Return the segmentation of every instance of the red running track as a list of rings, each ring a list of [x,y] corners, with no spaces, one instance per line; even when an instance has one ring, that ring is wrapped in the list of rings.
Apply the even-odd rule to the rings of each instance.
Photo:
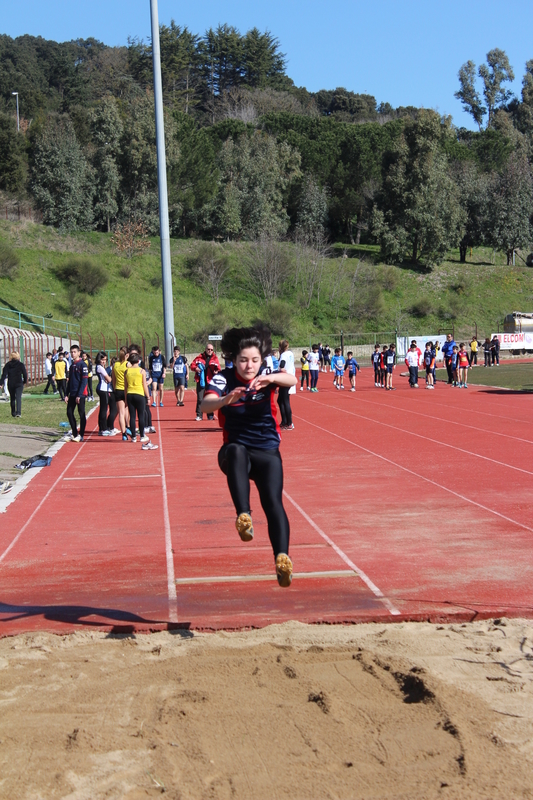
[[[410,620],[464,620],[492,616],[533,616],[533,427],[530,395],[477,387],[461,390],[439,383],[434,391],[412,390],[396,375],[397,392],[375,389],[370,370],[362,370],[356,393],[334,391],[330,375],[320,374],[318,395],[300,391],[293,398],[295,430],[283,435],[286,505],[291,523],[291,551],[296,574],[291,589],[278,588],[263,514],[253,489],[255,541],[242,544],[234,528],[234,511],[215,457],[222,438],[216,423],[194,422],[194,394],[188,391],[185,408],[176,408],[170,391],[156,421],[158,451],[141,451],[140,445],[89,435],[84,444],[66,443],[48,469],[42,470],[0,518],[0,634],[7,635],[38,629],[60,632],[91,628],[119,632],[180,628],[208,629],[255,627],[291,619],[319,623]]]

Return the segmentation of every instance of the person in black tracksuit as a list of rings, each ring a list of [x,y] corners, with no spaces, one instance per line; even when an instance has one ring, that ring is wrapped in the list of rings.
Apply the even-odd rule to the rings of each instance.
[[[80,356],[80,348],[76,345],[72,345],[70,351],[72,359],[72,363],[69,371],[67,387],[67,395],[64,400],[67,404],[67,415],[72,431],[72,437],[74,441],[83,441],[86,425],[85,403],[87,396],[88,372],[87,364]],[[74,411],[77,407],[80,419],[80,428],[78,432]]]
[[[20,359],[20,354],[16,351],[12,351],[10,360],[5,364],[0,381],[0,385],[3,385],[6,378],[10,397],[11,413],[12,417],[21,417],[21,402],[24,384],[27,384],[27,372],[25,366]]]

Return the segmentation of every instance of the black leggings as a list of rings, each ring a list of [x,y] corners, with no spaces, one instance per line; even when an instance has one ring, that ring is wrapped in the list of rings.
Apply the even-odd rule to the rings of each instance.
[[[305,381],[308,389],[309,387],[309,370],[302,370],[301,375],[301,385],[302,389]]]
[[[132,436],[135,436],[136,426],[136,415],[137,413],[139,424],[139,429],[141,438],[144,437],[145,419],[145,411],[146,399],[144,395],[127,393],[127,404],[130,416],[130,429],[132,433]]]
[[[67,410],[67,417],[71,426],[73,436],[76,437],[78,433],[76,420],[74,415],[74,411],[77,407],[80,419],[80,424],[79,435],[83,438],[85,431],[86,424],[85,405],[85,397],[80,397],[78,404],[76,401],[76,396],[71,395],[68,399]]]
[[[8,389],[10,397],[11,414],[14,418],[16,416],[21,416],[21,403],[23,391],[23,384],[19,384],[14,386],[8,383]]]
[[[108,392],[106,391],[96,390],[100,400],[98,419],[99,432],[104,432],[107,428],[108,400]]]
[[[312,389],[316,388],[318,380],[319,374],[319,370],[309,370],[311,375],[311,387]]]
[[[57,382],[57,387],[60,395],[60,399],[64,401],[66,394],[66,389],[67,383],[66,379],[58,379]]]
[[[108,400],[109,414],[107,418],[107,426],[108,430],[113,430],[115,421],[118,413],[117,405],[115,395],[113,391],[108,392]]]
[[[283,468],[279,449],[262,450],[248,448],[243,445],[232,443],[223,446],[220,450],[218,456],[219,467],[227,477],[228,485],[237,515],[244,513],[251,513],[250,504],[250,480],[254,481],[258,490],[262,507],[267,518],[269,536],[275,557],[280,553],[288,554],[290,533],[289,522],[283,506],[282,494],[283,488]]]
[[[292,425],[292,414],[289,393],[289,387],[279,387],[278,392],[278,404],[281,415],[281,424],[284,426],[288,426]]]

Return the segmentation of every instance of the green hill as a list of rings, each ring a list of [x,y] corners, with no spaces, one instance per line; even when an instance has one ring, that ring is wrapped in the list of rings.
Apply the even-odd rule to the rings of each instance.
[[[216,304],[206,290],[188,277],[187,262],[205,245],[194,239],[171,241],[176,336],[182,346],[196,348],[208,332],[218,333],[229,324],[247,324],[260,317],[270,323],[276,335],[286,335],[296,347],[308,345],[311,339],[331,337],[340,331],[401,331],[414,334],[455,327],[456,336],[469,336],[477,322],[479,337],[490,334],[510,311],[533,309],[533,271],[524,266],[506,267],[503,254],[494,254],[488,249],[475,249],[464,264],[460,264],[458,252],[452,251],[445,262],[428,273],[378,263],[378,249],[371,246],[334,245],[324,262],[309,305],[296,274],[298,257],[294,243],[281,245],[285,260],[286,277],[277,299],[266,303],[250,271],[251,245],[247,243],[227,243],[218,246],[229,267],[220,300]],[[154,238],[146,254],[129,259],[117,254],[108,234],[94,233],[59,234],[55,229],[40,225],[0,221],[0,242],[10,245],[19,256],[19,266],[13,278],[0,278],[0,306],[81,323],[84,336],[91,334],[94,348],[100,346],[104,335],[108,346],[114,347],[116,331],[120,343],[129,335],[135,340],[144,334],[147,345],[163,334],[159,240]],[[104,267],[109,283],[89,300],[89,307],[79,320],[72,316],[68,285],[57,273],[71,258],[83,256]]]

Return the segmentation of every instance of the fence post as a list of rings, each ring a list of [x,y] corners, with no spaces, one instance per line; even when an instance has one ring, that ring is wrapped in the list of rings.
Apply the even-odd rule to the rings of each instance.
[[[341,353],[344,357],[344,332],[345,331],[341,330]]]

